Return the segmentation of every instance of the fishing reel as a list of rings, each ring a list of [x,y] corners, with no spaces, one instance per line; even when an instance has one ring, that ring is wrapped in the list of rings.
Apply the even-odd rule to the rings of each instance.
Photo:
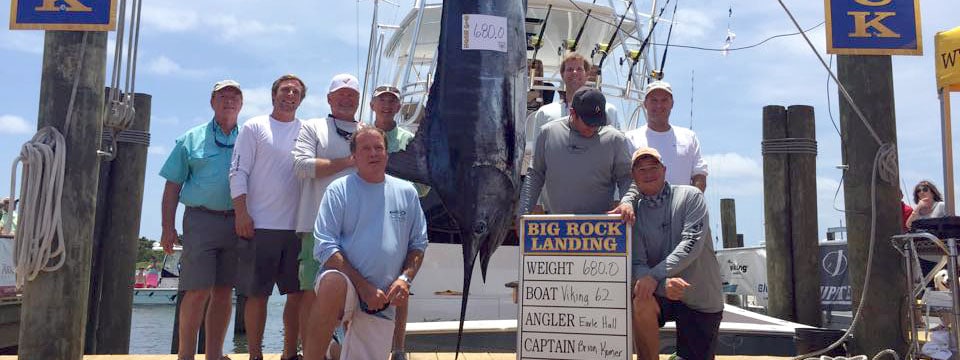
[[[650,77],[654,79],[655,81],[659,81],[662,80],[664,75],[662,71],[656,70],[652,70],[650,74]]]
[[[606,55],[608,52],[610,48],[609,44],[601,43],[599,43],[594,46],[594,48],[591,53],[591,58],[594,57],[599,54],[602,55]]]
[[[639,50],[628,50],[626,54],[626,57],[622,57],[619,59],[619,63],[621,66],[624,65],[625,61],[629,61],[632,63],[630,64],[635,64],[639,59],[641,54]]]

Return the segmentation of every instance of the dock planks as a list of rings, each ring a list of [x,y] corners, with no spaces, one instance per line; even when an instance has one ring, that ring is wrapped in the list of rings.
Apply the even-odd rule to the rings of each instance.
[[[89,360],[176,360],[176,355],[87,355],[82,359]],[[512,353],[461,353],[459,358],[467,360],[512,360],[516,359],[516,355]],[[410,360],[454,360],[454,353],[410,353],[408,355]],[[789,359],[789,357],[759,356],[717,356],[716,360],[778,360]],[[232,360],[248,360],[247,354],[234,354],[230,356]],[[280,354],[264,354],[264,360],[280,360]],[[17,356],[0,356],[0,360],[16,360]],[[669,355],[661,355],[660,360],[666,360]],[[199,360],[205,359],[201,356],[195,358]]]

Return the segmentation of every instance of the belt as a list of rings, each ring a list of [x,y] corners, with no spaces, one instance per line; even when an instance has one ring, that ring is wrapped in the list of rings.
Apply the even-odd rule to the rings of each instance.
[[[212,214],[224,216],[234,216],[235,212],[234,210],[215,210],[209,209],[205,207],[199,206],[201,207],[195,207],[191,206],[186,208],[190,209],[200,211]]]

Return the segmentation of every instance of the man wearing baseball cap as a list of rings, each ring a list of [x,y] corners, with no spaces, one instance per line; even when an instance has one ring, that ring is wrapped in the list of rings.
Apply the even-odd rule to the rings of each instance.
[[[669,119],[674,102],[672,89],[669,83],[657,80],[646,86],[643,106],[646,112],[647,122],[644,126],[626,133],[634,148],[653,147],[659,151],[667,168],[666,179],[670,184],[679,185],[692,185],[704,192],[706,187],[707,165],[701,155],[700,144],[696,133],[689,129],[669,124]]]
[[[298,201],[296,231],[301,243],[299,258],[299,285],[304,294],[300,310],[300,317],[306,320],[316,295],[312,290],[321,265],[313,258],[314,243],[314,226],[321,201],[328,185],[337,178],[356,172],[355,164],[349,148],[349,142],[356,130],[361,126],[356,116],[360,103],[360,88],[358,79],[350,74],[339,74],[332,77],[328,89],[327,100],[331,113],[324,118],[316,118],[305,121],[297,138],[292,154],[296,176],[300,179],[301,195]]]
[[[292,204],[298,203],[300,196],[300,182],[294,173],[294,162],[291,154],[302,124],[296,113],[306,95],[307,87],[296,75],[286,74],[274,81],[271,90],[273,108],[271,113],[254,117],[244,122],[238,136],[230,173],[230,187],[236,214],[236,228],[241,240],[238,245],[239,261],[244,265],[239,267],[237,289],[240,294],[247,296],[245,307],[245,324],[251,360],[263,359],[262,343],[267,314],[267,303],[275,285],[286,298],[283,315],[284,335],[281,360],[299,359],[297,341],[299,337],[299,307],[303,294],[299,287],[297,255],[300,251],[300,241],[295,234],[297,209]]]
[[[634,344],[639,359],[657,359],[659,348],[659,329],[668,321],[675,321],[677,328],[677,355],[686,360],[702,360],[713,359],[723,310],[722,283],[710,236],[707,211],[702,192],[690,185],[670,185],[665,179],[666,169],[659,151],[650,147],[641,147],[633,153],[631,170],[633,181],[639,191],[639,202],[632,206],[637,218],[633,225],[632,276],[634,283],[632,296]]]
[[[576,91],[571,100],[569,117],[544,125],[535,145],[533,161],[527,173],[521,192],[519,214],[529,214],[542,190],[549,199],[546,211],[556,214],[599,214],[611,209],[615,189],[628,189],[630,182],[629,142],[621,132],[608,125],[608,120],[605,110],[606,101],[604,95],[597,89],[585,87]]]
[[[384,131],[386,135],[388,153],[392,153],[404,150],[409,142],[413,139],[414,135],[412,132],[397,126],[395,118],[401,107],[401,95],[399,89],[391,85],[380,85],[374,91],[373,99],[371,99],[370,106],[375,116],[374,125]]]
[[[179,359],[194,359],[198,331],[204,316],[204,307],[209,298],[210,306],[206,317],[205,350],[207,360],[222,360],[222,348],[231,313],[231,297],[237,274],[237,235],[235,231],[234,208],[230,197],[229,172],[234,144],[238,136],[237,119],[243,103],[243,96],[239,84],[231,79],[216,82],[211,93],[210,104],[214,112],[212,120],[189,130],[178,138],[159,174],[166,179],[162,200],[162,224],[161,245],[166,253],[173,254],[173,244],[179,242],[175,222],[178,203],[183,203],[186,208],[183,217],[183,247],[179,288],[187,293],[182,300],[179,316]]]

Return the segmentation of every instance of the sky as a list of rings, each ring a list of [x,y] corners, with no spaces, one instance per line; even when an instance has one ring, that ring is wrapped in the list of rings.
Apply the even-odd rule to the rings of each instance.
[[[334,1],[168,0],[144,2],[136,91],[152,94],[151,144],[149,148],[140,233],[147,238],[160,239],[160,204],[164,181],[158,173],[178,135],[212,118],[208,94],[216,81],[232,77],[242,84],[245,99],[240,121],[271,111],[269,85],[282,74],[295,73],[307,82],[307,97],[298,111],[302,119],[326,116],[325,89],[333,75],[346,72],[360,74],[365,64],[373,1],[338,0]],[[827,73],[801,36],[777,38],[750,49],[722,53],[674,47],[669,49],[665,80],[673,84],[675,103],[671,123],[696,130],[710,171],[706,195],[715,236],[719,236],[719,206],[721,197],[736,200],[737,228],[749,246],[763,243],[763,177],[760,145],[762,108],[767,105],[814,105],[819,152],[817,162],[818,237],[824,238],[827,228],[845,224],[841,173],[841,143],[827,108],[832,105],[833,121],[839,124],[836,86],[828,86]],[[894,87],[901,183],[907,195],[921,178],[943,184],[940,132],[940,113],[934,77],[934,34],[960,25],[960,12],[952,0],[935,0],[921,2],[923,56],[897,56],[893,57]],[[11,164],[22,146],[36,130],[43,41],[42,31],[0,30],[0,79],[0,164]],[[746,1],[689,0],[679,3],[671,44],[720,48],[729,30],[736,34],[732,47],[752,45],[774,35],[797,32],[776,0]],[[785,0],[802,27],[809,28],[824,20],[823,1]],[[398,6],[383,2],[380,23],[399,25],[410,1],[398,0]],[[826,56],[824,25],[808,32],[818,52]],[[0,194],[8,197],[10,176],[0,176]],[[9,19],[9,7],[0,7],[0,18]],[[113,57],[113,33],[108,46],[108,59]],[[960,106],[954,105],[953,118],[960,118]]]

